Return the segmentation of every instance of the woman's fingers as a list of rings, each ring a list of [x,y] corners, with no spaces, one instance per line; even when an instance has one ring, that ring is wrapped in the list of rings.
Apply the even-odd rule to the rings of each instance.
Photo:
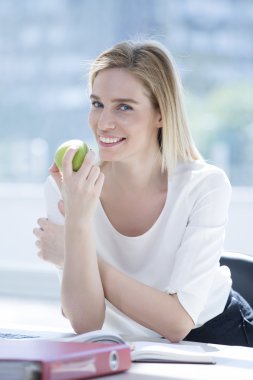
[[[35,228],[33,229],[33,233],[39,240],[41,238],[43,231],[41,228]]]
[[[74,173],[75,174],[84,179],[86,179],[89,175],[90,177],[91,169],[93,171],[94,168],[99,168],[96,166],[94,166],[95,153],[91,150],[89,150],[89,151],[86,155],[83,163],[77,173]],[[73,174],[72,162],[76,153],[78,149],[79,148],[71,147],[66,152],[63,158],[62,163],[62,170],[61,168],[63,178],[68,178]],[[59,186],[61,186],[60,182],[62,182],[62,178],[61,178],[59,170],[58,171],[57,167],[55,163],[50,169],[50,173],[54,178]],[[95,174],[95,177],[98,176],[97,169],[94,169],[95,173],[94,173],[92,173],[92,178],[93,178]]]
[[[100,172],[98,178],[96,182],[96,189],[99,195],[101,194],[102,189],[104,182],[104,173]]]
[[[54,162],[49,169],[49,171],[51,175],[56,183],[60,191],[61,191],[62,177],[62,175],[57,166],[55,162]]]
[[[94,161],[95,157],[95,155],[94,151],[90,150],[89,151],[86,155],[83,163],[78,171],[78,175],[83,178],[86,179],[88,176],[93,166]]]
[[[37,221],[39,228],[37,227],[33,229],[33,234],[39,239],[41,239],[42,236],[44,231],[48,229],[46,228],[53,222],[51,222],[46,218],[39,218]]]
[[[37,253],[40,258],[44,260],[52,263],[60,267],[62,267],[64,259],[64,227],[56,224],[45,218],[39,218],[37,222],[39,227],[34,228],[33,232],[37,239],[35,242],[35,246],[39,249]]]
[[[73,171],[72,166],[72,161],[77,150],[77,148],[73,147],[74,148],[71,147],[65,154],[62,160],[62,170],[60,171],[55,162],[52,165],[49,169],[49,171],[51,175],[55,181],[60,191],[62,192],[62,182],[63,176],[67,177],[71,175]]]
[[[67,150],[64,156],[62,162],[62,169],[61,167],[62,176],[61,176],[55,164],[51,166],[50,172],[56,181],[63,195],[69,194],[70,195],[74,192],[86,188],[92,189],[92,187],[96,187],[99,195],[103,185],[104,177],[101,173],[100,169],[98,165],[94,165],[95,155],[94,151],[90,150],[86,155],[83,163],[78,171],[74,173],[72,166],[72,162],[78,148],[72,147]],[[61,213],[64,215],[64,206],[63,202],[59,202],[58,207]],[[43,230],[44,227],[44,221],[40,220],[38,223]]]
[[[41,247],[41,241],[40,240],[36,240],[35,243],[36,247],[40,249]]]
[[[104,172],[103,174],[98,166],[94,166],[91,170],[89,175],[87,179],[87,182],[88,186],[93,187],[94,187],[97,195],[101,195],[99,194],[101,193],[104,181]]]
[[[59,173],[59,170],[55,162],[53,162],[50,168],[49,169],[49,170],[51,174],[55,173]]]
[[[75,155],[78,149],[77,147],[72,147],[68,149],[65,154],[62,161],[62,172],[63,178],[67,178],[71,176],[73,172],[72,162]]]
[[[58,208],[62,215],[65,216],[65,211],[64,204],[63,200],[60,200],[58,203]]]
[[[37,222],[39,226],[42,231],[45,230],[49,222],[47,218],[39,218],[37,221]]]
[[[89,174],[87,178],[87,183],[91,185],[94,185],[98,178],[100,173],[100,168],[97,166],[93,166],[90,170]]]

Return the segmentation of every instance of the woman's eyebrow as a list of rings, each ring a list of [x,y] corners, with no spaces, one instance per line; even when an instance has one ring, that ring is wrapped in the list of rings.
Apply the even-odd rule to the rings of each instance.
[[[90,97],[91,98],[99,100],[100,98],[94,94],[91,94]]]
[[[112,102],[126,103],[130,103],[137,104],[139,103],[135,100],[131,98],[115,98],[117,99],[112,99]]]
[[[140,104],[137,101],[131,98],[114,98],[116,99],[112,99],[111,102],[116,103],[127,103]],[[92,99],[100,100],[99,96],[95,95],[96,94],[91,94],[90,97]]]

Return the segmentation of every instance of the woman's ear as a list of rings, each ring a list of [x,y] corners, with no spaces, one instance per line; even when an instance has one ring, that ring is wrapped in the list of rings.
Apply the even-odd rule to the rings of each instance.
[[[157,120],[156,127],[159,128],[157,129],[162,128],[162,117],[160,113],[160,111],[157,116]]]

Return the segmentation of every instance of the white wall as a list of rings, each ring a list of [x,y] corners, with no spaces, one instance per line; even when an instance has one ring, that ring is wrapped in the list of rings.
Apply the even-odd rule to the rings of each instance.
[[[49,264],[44,262],[37,257],[37,249],[35,246],[35,238],[32,231],[36,224],[38,217],[45,216],[44,194],[43,185],[25,184],[0,184],[0,191],[0,294],[5,294],[22,296],[54,298],[59,298],[59,283],[56,270]],[[234,188],[225,244],[225,250],[240,251],[247,254],[253,255],[253,230],[252,226],[253,210],[253,188]]]
[[[32,232],[37,223],[37,219],[42,216],[46,216],[44,202],[44,190],[42,185],[28,184],[1,184],[0,187],[0,283],[0,294],[7,295],[52,298],[59,298],[59,283],[57,273],[53,266],[39,259],[37,255],[37,249],[35,246],[35,237]]]
[[[253,256],[253,190],[252,186],[247,188],[233,188],[233,192],[231,205],[230,210],[225,243],[225,249],[228,250],[240,252]]]

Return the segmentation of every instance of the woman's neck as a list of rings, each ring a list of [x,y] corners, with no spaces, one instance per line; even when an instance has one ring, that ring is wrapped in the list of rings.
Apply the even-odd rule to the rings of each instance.
[[[122,191],[127,192],[128,190],[137,192],[148,191],[148,189],[164,189],[165,186],[167,186],[167,173],[162,173],[161,166],[161,160],[160,155],[157,155],[144,160],[136,160],[133,162],[107,162],[104,168],[107,183],[110,188],[111,183],[112,185],[122,189]]]

